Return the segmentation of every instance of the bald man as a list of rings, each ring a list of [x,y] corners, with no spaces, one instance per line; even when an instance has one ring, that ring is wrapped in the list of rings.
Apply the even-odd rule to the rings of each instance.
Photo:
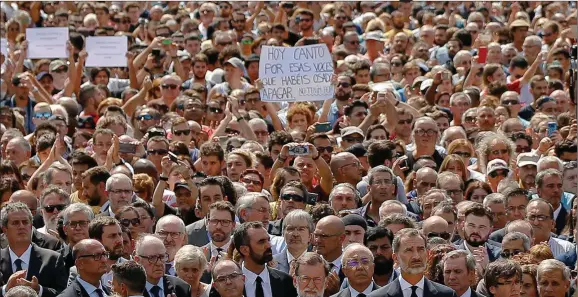
[[[351,153],[347,152],[342,152],[333,156],[330,163],[330,167],[334,177],[338,183],[348,183],[355,187],[362,177],[361,174],[361,164],[359,160],[356,156]]]
[[[447,233],[448,226],[448,222],[440,216],[432,216],[423,221],[422,226],[422,232],[427,238],[434,237],[438,237],[442,238],[447,241],[449,241],[451,234]]]
[[[331,297],[354,297],[363,294],[366,296],[373,291],[380,287],[373,281],[374,269],[374,257],[370,249],[363,245],[358,243],[354,243],[346,247],[343,253],[342,261],[342,270],[347,278],[348,286]]]
[[[414,190],[410,191],[407,195],[409,201],[410,201],[407,205],[408,211],[417,215],[421,214],[421,208],[417,201],[418,198],[422,196],[428,191],[433,188],[436,187],[437,177],[438,176],[437,171],[428,167],[421,167],[416,173],[415,177],[413,181]]]
[[[343,281],[344,277],[341,267],[342,264],[340,260],[342,253],[342,246],[345,239],[345,226],[342,220],[338,216],[331,215],[323,218],[317,223],[313,235],[314,241],[313,243],[315,251],[322,256],[329,264],[333,270],[339,271],[340,281]]]
[[[36,197],[32,192],[25,190],[20,190],[13,193],[9,199],[9,203],[17,202],[21,202],[27,205],[33,215],[32,241],[35,244],[42,248],[51,249],[49,250],[57,251],[62,248],[62,244],[56,237],[38,232],[36,228],[44,226],[42,218],[37,212],[38,204]],[[0,236],[0,248],[4,248],[8,246],[8,244],[5,233]]]
[[[106,295],[110,295],[109,287],[101,282],[101,277],[108,271],[107,260],[107,253],[104,246],[99,241],[92,239],[84,239],[77,243],[73,249],[73,254],[78,274],[77,278],[58,296],[61,297],[78,297],[80,296],[76,293],[84,291],[91,297],[94,293],[99,295],[105,293]]]

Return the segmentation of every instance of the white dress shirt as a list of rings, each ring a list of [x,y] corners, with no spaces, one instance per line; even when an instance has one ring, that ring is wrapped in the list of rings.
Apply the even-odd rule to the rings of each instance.
[[[244,265],[242,265],[242,271],[245,276],[245,287],[246,297],[255,297],[256,284],[256,280],[257,276],[260,276],[262,280],[262,286],[264,294],[264,297],[273,297],[272,292],[269,274],[266,266],[258,275],[253,272],[246,269]]]
[[[101,297],[96,291],[97,289],[101,289],[102,291],[102,296],[106,296],[106,294],[104,291],[100,282],[99,283],[98,287],[96,287],[93,285],[85,281],[79,276],[77,278],[78,281],[85,290],[88,293],[89,297]]]
[[[156,284],[159,288],[160,286],[159,297],[167,296],[166,295],[164,292],[163,279],[162,277],[161,277],[159,280],[158,284]],[[150,297],[154,297],[156,296],[152,294],[151,290],[155,284],[152,284],[147,281],[145,285],[145,288],[149,294]]]
[[[459,297],[471,297],[471,288],[468,288],[466,292],[465,292]]]
[[[335,268],[336,269],[336,273],[339,274],[339,272],[341,269],[342,264],[342,260],[343,252],[338,258],[331,262]]]
[[[400,281],[400,286],[402,290],[403,294],[404,297],[411,297],[412,291],[411,287],[413,286],[405,280],[401,274],[400,274],[398,278],[399,283]],[[420,281],[414,286],[418,287],[416,291],[417,296],[420,297],[424,297],[424,277],[422,277]]]
[[[555,258],[570,251],[575,248],[573,244],[565,240],[560,239],[556,238],[550,237],[548,244],[552,252],[552,253]]]
[[[214,241],[210,241],[209,243],[211,254],[211,256],[214,256],[218,254],[217,248],[218,248],[213,242]],[[230,238],[229,241],[221,247],[220,248],[221,250],[222,248],[222,252],[227,253],[228,250],[232,240]]]
[[[295,257],[290,253],[288,249],[286,249],[286,251],[288,263],[290,265],[292,261],[296,259],[296,257]],[[298,258],[302,255],[307,252],[307,248],[302,254],[297,257]]]
[[[356,290],[350,285],[348,288],[350,291],[350,296],[352,297],[356,297],[361,293],[365,294],[365,296],[367,296],[372,292],[373,284],[373,280],[366,289],[365,289],[361,292],[359,292]]]

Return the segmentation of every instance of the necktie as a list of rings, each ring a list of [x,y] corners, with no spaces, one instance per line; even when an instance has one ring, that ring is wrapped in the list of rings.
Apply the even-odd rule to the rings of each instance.
[[[171,263],[165,263],[165,274],[170,275],[170,270],[172,267]]]
[[[14,262],[15,267],[16,265],[16,271],[13,272],[17,272],[23,270],[22,265],[23,261],[21,259],[17,259]]]
[[[100,297],[104,297],[103,290],[99,288],[98,288],[95,290],[98,296]]]
[[[411,286],[411,288],[412,292],[411,297],[418,297],[417,295],[417,291],[418,287],[416,286]]]
[[[360,293],[356,296],[359,297],[366,297],[366,295],[362,293]]]
[[[216,258],[216,260],[220,260],[219,259],[223,250],[222,248],[216,248],[217,253]]]
[[[256,281],[255,297],[265,297],[264,295],[264,291],[262,285],[262,278],[259,276],[257,276]]]
[[[160,296],[160,292],[161,288],[160,287],[155,285],[156,286],[153,286],[150,290],[150,291],[153,296],[151,297],[162,297]]]

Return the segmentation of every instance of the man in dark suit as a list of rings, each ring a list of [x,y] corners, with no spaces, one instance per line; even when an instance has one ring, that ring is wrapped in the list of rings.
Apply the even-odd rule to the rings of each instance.
[[[536,188],[538,196],[551,204],[554,210],[555,230],[556,234],[560,235],[566,224],[566,218],[569,214],[561,203],[562,193],[562,188],[557,186],[558,185],[563,183],[562,173],[555,169],[548,169],[539,172],[536,176]]]
[[[242,271],[246,278],[245,287],[246,297],[297,297],[297,292],[293,286],[292,277],[285,273],[275,269],[266,267],[266,264],[273,259],[273,255],[269,235],[262,222],[254,221],[250,222],[246,222],[236,227],[233,237],[235,247],[243,259]]]
[[[96,293],[98,297],[104,294],[109,295],[109,293],[105,285],[101,283],[101,277],[108,271],[107,262],[108,254],[106,251],[104,246],[99,241],[92,239],[84,239],[77,243],[73,249],[73,255],[78,274],[77,278],[57,297],[88,297]]]
[[[142,293],[144,297],[163,297],[174,293],[178,296],[191,296],[191,287],[184,281],[176,277],[165,275],[165,263],[168,259],[167,255],[167,251],[162,240],[153,235],[145,235],[138,240],[135,247],[135,253],[134,260],[145,268],[146,276],[146,280],[145,288]]]
[[[349,283],[348,287],[343,289],[331,297],[365,297],[380,287],[373,281],[374,268],[374,264],[372,252],[366,247],[358,243],[352,243],[345,248],[342,258],[342,269]]]
[[[522,271],[520,265],[513,261],[507,259],[490,263],[486,268],[484,277],[485,287],[487,289],[489,297],[495,297],[510,296],[511,292],[516,289],[515,286],[519,287],[522,277]],[[546,296],[541,294],[540,294],[540,296]],[[545,261],[551,261],[550,259]]]
[[[457,297],[455,291],[443,285],[431,281],[425,278],[424,274],[427,264],[427,239],[416,229],[410,228],[406,228],[397,232],[393,245],[393,256],[400,267],[401,272],[397,280],[392,282],[384,287],[378,289],[369,294],[368,297],[386,297],[384,296],[397,297],[409,296],[418,297],[427,297],[431,296],[442,297]]]
[[[2,226],[2,230],[8,241],[8,247],[0,250],[0,270],[3,276],[3,282],[7,284],[2,293],[15,286],[18,280],[19,285],[25,285],[31,287],[43,297],[53,297],[59,294],[66,286],[66,275],[61,267],[57,266],[59,254],[53,251],[41,248],[31,242],[32,224],[32,215],[27,205],[21,202],[8,203],[0,212],[0,221]]]
[[[146,278],[146,273],[143,267],[139,264],[132,260],[130,261],[126,261],[112,266],[112,270],[113,276],[112,285],[114,292],[120,295],[120,297],[139,296],[145,290]]]
[[[493,217],[491,210],[479,203],[474,203],[467,208],[464,214],[464,225],[463,229],[464,233],[464,241],[455,247],[458,249],[465,250],[471,253],[487,253],[489,261],[490,263],[500,258],[501,248],[491,244],[487,244],[490,233],[492,229]]]
[[[297,258],[308,250],[312,231],[314,224],[311,215],[305,211],[301,210],[295,210],[286,215],[283,221],[283,235],[287,244],[287,248],[280,253],[273,256],[277,266],[273,267],[286,273],[289,273],[291,261]]]
[[[462,250],[456,250],[450,252],[444,256],[441,263],[441,267],[443,267],[443,277],[445,285],[455,290],[458,296],[485,297],[484,295],[478,293],[474,290],[471,289],[472,281],[476,280],[476,262],[473,256],[466,251]]]
[[[210,235],[211,241],[202,247],[202,249],[207,251],[207,261],[211,262],[212,257],[216,257],[215,261],[219,260],[226,257],[229,247],[232,241],[231,236],[233,230],[235,226],[235,214],[233,205],[227,201],[217,201],[209,206],[209,212],[207,220],[208,224],[208,231]],[[207,283],[211,283],[211,275],[210,271],[204,271],[200,282]]]
[[[330,274],[330,269],[327,263],[319,254],[312,252],[307,252],[295,260],[295,276],[293,283],[297,290],[298,296],[320,297],[324,297],[324,285],[333,282],[338,282],[337,278],[334,274]]]
[[[75,260],[72,254],[74,246],[82,240],[89,238],[89,223],[95,218],[92,210],[88,205],[78,202],[80,203],[74,203],[70,205],[61,213],[63,229],[66,238],[64,247],[60,251],[59,265],[64,266],[67,272],[75,265]]]

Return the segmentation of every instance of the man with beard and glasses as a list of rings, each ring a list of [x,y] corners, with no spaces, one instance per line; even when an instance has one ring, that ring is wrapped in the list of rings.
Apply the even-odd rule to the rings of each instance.
[[[44,227],[38,229],[38,233],[39,232],[52,235],[57,234],[57,218],[60,212],[64,210],[70,203],[69,194],[60,188],[55,185],[51,185],[42,191],[40,198],[41,212],[44,222]]]
[[[329,122],[332,127],[340,116],[344,116],[344,108],[348,105],[353,94],[352,86],[356,84],[356,82],[353,76],[347,73],[343,73],[338,76],[337,80],[337,84],[335,87],[334,102],[330,105],[328,111],[326,105],[324,105],[324,108],[318,111],[319,118],[318,122]]]
[[[491,210],[479,203],[474,203],[465,210],[463,228],[464,234],[464,241],[455,247],[458,249],[467,251],[477,258],[482,260],[481,268],[487,266],[488,262],[492,262],[496,260],[500,257],[501,249],[500,247],[492,244],[486,244],[493,227],[493,216]]]
[[[313,219],[310,214],[303,210],[294,210],[287,215],[283,220],[282,229],[283,236],[287,244],[287,248],[279,254],[275,254],[273,258],[277,265],[275,268],[288,274],[290,270],[290,263],[291,263],[309,250],[309,245],[311,242],[311,237],[314,227]]]
[[[104,247],[108,255],[106,262],[109,270],[101,276],[101,283],[105,286],[109,286],[112,280],[112,272],[109,268],[114,264],[126,261],[126,259],[122,258],[124,248],[123,244],[122,231],[120,224],[115,218],[107,216],[98,216],[93,220],[91,221],[88,228],[89,238],[99,241]],[[71,267],[68,282],[69,285],[76,280],[78,274],[77,271],[77,267]]]
[[[106,182],[111,175],[105,166],[97,166],[89,169],[82,174],[82,189],[83,193],[82,196],[86,197],[86,201],[88,205],[92,207],[93,212],[96,214],[100,213],[103,210],[109,205],[108,195],[106,189]]]
[[[265,266],[268,262],[272,261],[273,257],[269,235],[262,222],[256,221],[250,221],[242,224],[236,227],[234,233],[233,237],[235,248],[239,253],[243,261],[242,267],[242,271],[246,278],[245,287],[246,297],[296,297],[297,293],[295,289],[292,285],[292,280],[291,276],[284,272]]]
[[[372,280],[374,273],[374,260],[372,252],[365,246],[359,243],[352,243],[345,248],[342,259],[342,269],[347,278],[349,283],[347,287],[331,297],[361,297],[366,296],[380,287]]]
[[[226,254],[232,241],[231,240],[231,235],[235,225],[235,214],[233,205],[227,201],[218,201],[213,203],[209,207],[209,212],[207,218],[207,229],[210,238],[210,242],[202,248],[207,250],[207,260],[210,261],[214,256],[217,261]]]
[[[325,288],[328,280],[329,268],[325,260],[318,254],[311,252],[307,252],[297,259],[294,263],[294,273],[293,284],[297,290],[298,296],[301,297],[321,297],[325,296]]]
[[[368,229],[365,235],[365,245],[369,248],[373,255],[374,259],[374,270],[373,281],[379,286],[384,286],[397,279],[399,272],[393,269],[394,263],[392,255],[392,245],[394,238],[393,233],[388,229],[381,226]]]
[[[428,296],[445,297],[457,297],[456,292],[445,286],[426,279],[424,275],[427,265],[428,252],[427,251],[427,239],[417,229],[411,228],[406,228],[397,232],[393,242],[393,256],[396,260],[400,269],[400,274],[397,279],[384,287],[372,292],[368,297],[396,296],[401,296],[424,297]]]

